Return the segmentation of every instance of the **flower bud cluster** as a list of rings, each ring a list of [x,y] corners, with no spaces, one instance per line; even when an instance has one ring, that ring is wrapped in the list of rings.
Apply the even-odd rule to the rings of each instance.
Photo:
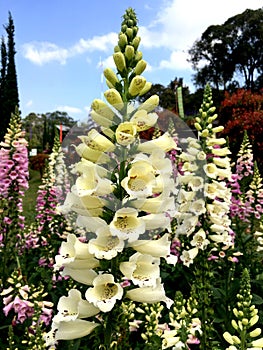
[[[175,295],[175,299],[173,308],[169,313],[170,322],[169,324],[170,328],[163,331],[162,339],[163,337],[162,345],[162,349],[170,348],[170,347],[174,346],[179,349],[189,349],[188,345],[193,344],[199,344],[200,342],[198,338],[202,333],[201,328],[201,323],[199,319],[193,315],[196,315],[198,305],[196,300],[191,297],[186,301],[183,297],[182,291],[177,291]]]
[[[1,296],[3,296],[3,304],[5,305],[3,309],[5,316],[9,316],[9,313],[13,311],[15,315],[13,320],[16,324],[23,323],[28,319],[32,319],[35,313],[39,313],[39,317],[37,321],[44,324],[47,326],[51,321],[53,309],[53,303],[44,300],[47,294],[48,293],[44,293],[44,289],[41,284],[37,287],[31,285],[25,284],[24,279],[20,272],[15,270],[11,275],[8,280],[9,287],[4,289],[1,293]]]
[[[231,345],[228,349],[234,349],[238,350],[247,349],[263,349],[263,338],[255,339],[261,335],[261,328],[255,328],[256,323],[259,321],[258,309],[252,303],[251,287],[250,282],[250,277],[247,269],[244,269],[242,275],[240,289],[239,293],[237,295],[237,306],[233,309],[233,313],[235,317],[232,319],[231,324],[235,331],[237,335],[233,335],[226,331],[223,335],[224,339]]]

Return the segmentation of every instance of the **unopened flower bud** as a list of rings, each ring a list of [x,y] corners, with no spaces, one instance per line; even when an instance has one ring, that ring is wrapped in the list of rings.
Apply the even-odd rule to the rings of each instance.
[[[261,329],[260,328],[256,328],[256,329],[252,331],[249,333],[250,337],[256,337],[260,335],[261,333]]]
[[[125,57],[129,60],[131,60],[134,56],[134,47],[130,45],[127,45],[125,48]]]
[[[129,87],[129,94],[132,96],[137,96],[141,91],[145,85],[146,83],[146,79],[144,77],[137,75],[132,80]]]
[[[230,344],[233,345],[234,343],[233,338],[232,340],[232,335],[228,332],[224,332],[223,335],[224,339]]]
[[[126,67],[125,57],[124,56],[122,52],[118,52],[113,54],[113,58],[116,66],[119,72],[122,72]]]
[[[131,28],[127,28],[126,33],[129,39],[131,40],[133,37],[133,29]]]
[[[212,129],[213,133],[218,133],[224,130],[224,126],[217,126],[219,127],[215,127]]]
[[[100,114],[104,117],[108,118],[112,120],[114,113],[107,104],[103,101],[99,99],[96,99],[92,102],[91,107],[96,113]]]
[[[136,26],[135,26],[131,29],[133,29],[133,36],[135,37],[137,35],[138,31],[138,27]]]
[[[111,68],[106,68],[103,73],[104,73],[105,78],[113,85],[114,88],[115,84],[119,82],[119,80],[117,76]]]
[[[106,85],[110,88],[115,88],[115,87],[110,81],[106,79]]]
[[[137,75],[138,75],[142,74],[144,70],[145,70],[147,66],[147,62],[144,60],[140,60],[136,65],[134,69],[134,73]]]
[[[114,52],[121,52],[121,49],[117,44],[114,48]]]
[[[258,321],[259,320],[259,316],[258,315],[254,315],[250,320],[249,325],[251,326],[255,325]]]
[[[203,137],[207,137],[209,135],[209,131],[206,129],[204,129],[201,133],[202,138]]]
[[[123,102],[122,98],[120,94],[116,89],[112,88],[110,89],[105,91],[104,94],[105,97],[109,103],[117,109],[120,110],[123,108]]]
[[[208,118],[208,122],[211,123],[218,117],[218,114],[214,114],[213,116],[209,116]]]
[[[143,56],[143,55],[141,51],[137,51],[135,57],[135,61],[137,62],[141,60]]]
[[[216,108],[217,107],[212,106],[214,107],[208,108],[210,109],[206,112],[209,114],[211,114],[215,112]]]
[[[139,96],[141,96],[145,94],[151,89],[152,85],[152,83],[150,82],[146,82],[146,84],[145,84],[143,89],[140,91]]]
[[[135,50],[137,50],[141,40],[142,39],[138,36],[137,36],[133,39],[132,43],[131,43]]]
[[[157,95],[153,95],[150,97],[138,107],[138,110],[143,109],[149,112],[155,109],[159,104],[159,96]]]
[[[194,122],[194,127],[199,131],[203,130],[202,129],[202,128],[200,124],[196,122],[195,124]]]
[[[246,326],[246,324],[247,326],[249,322],[247,318],[243,318],[242,320],[242,324]]]
[[[128,40],[126,34],[122,33],[120,34],[119,35],[119,39],[118,43],[119,47],[123,50],[128,43]]]
[[[233,335],[232,338],[234,342],[234,344],[240,344],[241,342],[241,341],[237,336]]]
[[[234,319],[233,321],[232,319],[231,324],[235,330],[238,330],[238,326],[236,321]]]

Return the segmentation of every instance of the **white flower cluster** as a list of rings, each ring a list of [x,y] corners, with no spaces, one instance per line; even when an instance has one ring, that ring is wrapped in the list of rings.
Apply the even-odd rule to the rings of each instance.
[[[204,101],[200,110],[200,117],[196,118],[195,126],[198,131],[198,140],[192,137],[188,137],[185,141],[186,145],[185,149],[179,156],[182,172],[178,174],[177,181],[178,193],[176,211],[175,215],[176,221],[176,236],[184,235],[190,237],[189,246],[183,250],[180,258],[184,265],[189,266],[197,255],[199,250],[212,249],[222,243],[224,250],[233,244],[230,225],[229,213],[231,201],[231,190],[227,186],[227,182],[231,177],[230,158],[227,156],[230,152],[228,148],[224,147],[226,140],[222,138],[217,138],[216,133],[222,131],[222,127],[213,127],[212,123],[218,117],[214,113],[215,109],[212,105],[211,89],[207,85],[204,97]]]
[[[77,225],[85,229],[88,242],[72,233],[67,236],[67,241],[62,243],[59,254],[55,258],[55,267],[64,276],[69,276],[78,282],[87,286],[84,300],[77,289],[70,290],[68,296],[61,297],[58,306],[58,312],[53,321],[51,330],[46,336],[47,346],[54,346],[57,340],[78,338],[89,334],[100,323],[84,320],[98,314],[110,312],[118,301],[127,298],[136,302],[145,303],[165,302],[168,308],[173,302],[166,297],[160,274],[161,257],[172,263],[176,263],[176,257],[170,256],[170,226],[175,207],[174,201],[175,185],[172,175],[172,164],[167,152],[177,147],[175,142],[169,133],[163,133],[157,138],[143,142],[139,135],[155,125],[159,115],[153,111],[158,106],[159,100],[158,95],[153,95],[142,104],[136,107],[131,103],[124,103],[117,90],[112,88],[105,93],[108,104],[99,99],[93,100],[91,116],[100,126],[96,129],[91,129],[87,135],[80,136],[81,143],[75,148],[81,159],[74,165],[73,172],[76,176],[76,180],[62,205],[58,209],[62,214],[77,213]],[[128,281],[129,287],[123,287]]]

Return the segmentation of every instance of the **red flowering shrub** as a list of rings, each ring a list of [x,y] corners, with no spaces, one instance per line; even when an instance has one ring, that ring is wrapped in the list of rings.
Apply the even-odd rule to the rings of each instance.
[[[253,147],[254,156],[260,166],[262,163],[263,141],[263,88],[260,92],[252,93],[250,90],[239,89],[234,93],[230,95],[227,91],[225,94],[225,98],[221,104],[220,117],[221,118],[220,123],[226,127],[222,133],[229,138],[230,147],[235,156],[237,152],[238,148],[243,137],[244,130],[246,130]]]

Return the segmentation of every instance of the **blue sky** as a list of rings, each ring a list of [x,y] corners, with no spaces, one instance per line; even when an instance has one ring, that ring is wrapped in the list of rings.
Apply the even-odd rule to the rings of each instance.
[[[151,82],[166,85],[176,77],[183,77],[185,85],[194,93],[194,88],[191,80],[193,72],[190,65],[187,61],[187,51],[210,24],[221,24],[231,16],[238,14],[248,8],[257,9],[262,6],[262,0],[193,0],[100,0],[96,1],[80,0],[47,0],[43,1],[27,0],[0,0],[0,25],[7,24],[9,10],[15,22],[16,62],[22,118],[31,112],[40,113],[52,112],[56,110],[65,111],[76,120],[80,120],[87,116],[90,104],[94,98],[100,98],[103,91],[107,88],[102,79],[102,70],[106,67],[114,67],[111,55],[116,44],[122,18],[126,8],[131,7],[135,9],[139,22],[139,34],[142,38],[140,48],[149,66],[143,75]],[[0,34],[4,36],[5,32],[1,25]]]

